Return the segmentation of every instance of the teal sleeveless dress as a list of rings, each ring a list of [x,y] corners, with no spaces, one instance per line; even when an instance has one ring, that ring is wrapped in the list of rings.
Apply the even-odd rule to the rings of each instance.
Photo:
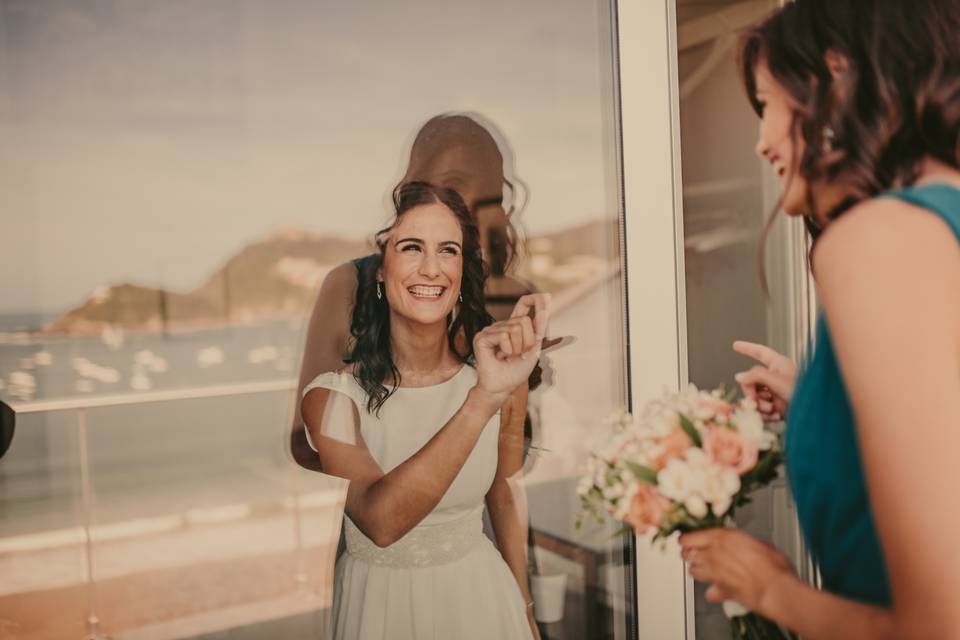
[[[835,594],[869,604],[888,607],[892,603],[890,585],[869,499],[853,413],[838,364],[826,319],[821,315],[817,322],[815,347],[799,377],[789,410],[785,440],[786,470],[804,537],[814,561],[819,568],[824,589]],[[928,210],[945,220],[960,241],[960,189],[945,185],[927,185],[894,191],[887,194]]]

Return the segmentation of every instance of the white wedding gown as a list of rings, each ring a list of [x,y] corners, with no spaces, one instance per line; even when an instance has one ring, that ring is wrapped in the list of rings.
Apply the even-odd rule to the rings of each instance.
[[[332,618],[334,640],[528,640],[532,638],[522,594],[504,559],[482,531],[483,500],[494,478],[498,459],[499,413],[490,420],[457,477],[432,512],[400,540],[386,548],[379,548],[346,517],[343,521],[347,550],[338,560],[335,572]],[[371,455],[386,474],[420,449],[456,413],[476,379],[476,371],[466,365],[453,377],[442,384],[420,388],[400,388],[382,405],[379,417],[366,411],[366,394],[349,373],[322,373],[303,390],[321,387],[344,393],[356,403],[360,417],[360,432]]]

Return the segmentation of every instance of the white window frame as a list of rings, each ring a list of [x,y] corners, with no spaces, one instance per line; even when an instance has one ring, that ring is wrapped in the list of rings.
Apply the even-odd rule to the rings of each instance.
[[[686,331],[680,162],[675,0],[617,0],[617,22],[621,150],[629,363],[629,392],[633,409],[666,390],[677,390],[687,384]],[[674,542],[662,550],[641,539],[636,541],[636,621],[639,640],[693,637],[692,586]]]

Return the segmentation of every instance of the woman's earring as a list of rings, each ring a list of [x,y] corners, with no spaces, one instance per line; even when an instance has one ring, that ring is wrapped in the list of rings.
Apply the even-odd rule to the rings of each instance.
[[[381,300],[383,296],[382,289],[382,283],[378,281],[376,284],[376,295],[378,300]]]
[[[824,126],[822,131],[823,149],[826,152],[830,152],[835,150],[837,137],[835,131],[829,126]]]
[[[460,291],[458,296],[460,304],[461,303],[463,302],[462,291]]]

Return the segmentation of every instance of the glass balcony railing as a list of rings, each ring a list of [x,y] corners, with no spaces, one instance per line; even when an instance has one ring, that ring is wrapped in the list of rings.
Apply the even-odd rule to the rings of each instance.
[[[330,600],[332,568],[339,532],[343,492],[339,481],[293,468],[282,451],[288,423],[277,422],[278,407],[292,407],[296,380],[279,379],[184,389],[23,402],[13,405],[19,416],[18,434],[1,473],[4,517],[0,526],[0,606],[7,632],[14,638],[184,638],[267,624],[273,637],[321,638]],[[53,444],[45,465],[28,465],[29,451],[44,442]],[[124,423],[118,436],[125,410],[136,410],[137,419]],[[257,408],[274,416],[268,423],[256,419]],[[240,404],[247,420],[230,420]],[[37,486],[37,474],[45,476],[44,491]],[[178,415],[194,424],[173,423]]]

